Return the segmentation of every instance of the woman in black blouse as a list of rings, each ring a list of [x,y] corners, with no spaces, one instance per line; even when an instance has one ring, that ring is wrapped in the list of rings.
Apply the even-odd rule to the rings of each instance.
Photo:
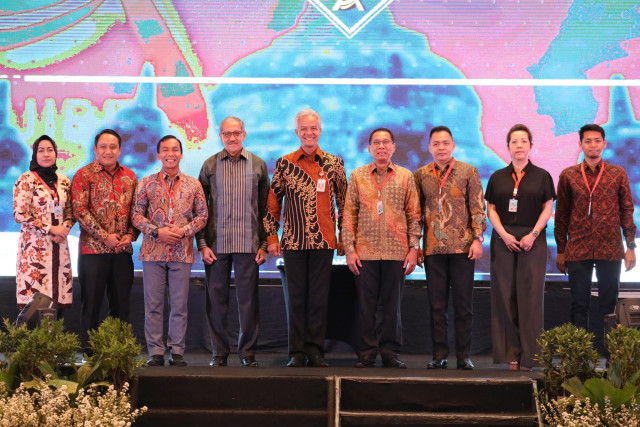
[[[488,216],[493,228],[490,246],[491,258],[491,289],[493,353],[494,363],[509,363],[510,370],[531,370],[537,350],[537,339],[543,330],[543,297],[547,258],[546,225],[551,215],[556,195],[552,178],[548,172],[532,164],[528,158],[532,145],[531,131],[524,125],[516,123],[507,134],[507,145],[512,161],[506,168],[496,171],[489,180],[485,194],[487,202]]]

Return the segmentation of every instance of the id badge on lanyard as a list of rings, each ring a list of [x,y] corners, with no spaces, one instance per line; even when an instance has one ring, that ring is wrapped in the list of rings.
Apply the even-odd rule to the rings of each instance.
[[[515,183],[513,191],[512,197],[509,201],[508,212],[512,213],[516,213],[518,210],[518,202],[517,198],[519,186],[525,174],[525,171],[522,171],[519,179],[516,178],[515,172],[512,172],[512,177]]]
[[[319,178],[317,182],[316,191],[319,192],[324,192],[326,191],[326,187],[327,181],[324,177],[324,171],[321,169],[319,172]]]

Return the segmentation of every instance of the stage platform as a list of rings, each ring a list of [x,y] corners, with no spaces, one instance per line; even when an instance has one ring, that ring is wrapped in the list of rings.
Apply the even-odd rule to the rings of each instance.
[[[188,354],[184,356],[190,366],[181,368],[167,366],[139,369],[132,385],[132,395],[135,407],[147,406],[150,410],[136,422],[136,426],[310,426],[369,426],[378,425],[427,426],[538,426],[538,419],[534,396],[536,382],[540,377],[540,372],[509,372],[507,365],[493,365],[490,356],[474,357],[475,371],[443,370],[426,370],[429,355],[404,355],[400,358],[408,365],[408,369],[388,369],[380,367],[364,369],[354,368],[355,354],[327,353],[328,368],[286,368],[287,357],[285,353],[256,354],[260,368],[241,367],[236,356],[230,355],[228,368],[210,368],[211,355],[207,353]],[[455,358],[449,361],[455,368]]]

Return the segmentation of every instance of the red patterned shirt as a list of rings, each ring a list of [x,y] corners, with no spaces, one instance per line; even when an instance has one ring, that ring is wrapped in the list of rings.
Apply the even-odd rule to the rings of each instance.
[[[282,250],[335,249],[337,245],[335,227],[341,228],[341,220],[339,213],[343,212],[347,184],[343,159],[324,152],[318,148],[315,152],[309,155],[300,149],[279,159],[276,164],[267,203],[267,213],[264,219],[264,223],[268,244],[277,243],[277,235],[282,208],[282,199],[285,198],[282,239]],[[319,179],[326,179],[325,191],[318,192],[317,188]]]
[[[113,175],[106,171],[96,160],[77,171],[72,182],[72,199],[74,216],[81,228],[80,241],[80,254],[97,254],[116,253],[104,243],[109,234],[117,234],[120,238],[127,234],[133,235],[132,241],[138,237],[138,231],[132,226],[130,214],[132,201],[137,183],[137,179],[133,171],[123,166],[118,163]],[[131,244],[124,250],[129,253],[133,253],[133,249]]]
[[[633,219],[634,206],[628,178],[623,168],[605,162],[604,171],[597,187],[593,188],[603,164],[602,160],[593,170],[584,162],[585,175],[592,191],[591,212],[589,216],[589,194],[579,164],[565,169],[560,176],[558,184],[554,232],[559,254],[565,253],[565,261],[596,260],[607,260],[612,261],[621,260],[624,256],[621,234],[621,228],[627,243],[634,242],[636,229]]]

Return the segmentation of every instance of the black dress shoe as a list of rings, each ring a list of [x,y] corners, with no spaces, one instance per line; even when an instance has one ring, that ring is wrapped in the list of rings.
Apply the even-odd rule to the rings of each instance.
[[[209,365],[212,367],[222,367],[227,366],[227,357],[221,356],[214,356],[212,360]]]
[[[179,354],[171,354],[170,358],[169,359],[169,363],[171,366],[175,366],[182,367],[187,366],[187,362],[184,360],[183,355]]]
[[[407,365],[396,357],[392,357],[392,358],[384,360],[383,361],[383,366],[386,368],[393,368],[406,369]]]
[[[474,366],[470,359],[466,358],[457,361],[457,369],[464,370],[473,370]]]
[[[447,369],[447,365],[448,363],[446,358],[441,358],[443,359],[432,359],[427,365],[427,369]]]
[[[368,356],[360,356],[357,361],[355,365],[356,368],[371,368],[375,367],[375,358],[372,358]]]
[[[240,359],[240,364],[245,367],[257,367],[259,366],[258,363],[253,356],[248,356]]]
[[[327,367],[329,366],[322,355],[317,353],[312,353],[307,355],[307,366],[310,367]]]
[[[163,355],[152,355],[146,362],[147,366],[164,366],[165,361]]]
[[[301,353],[296,353],[291,355],[291,357],[289,361],[286,365],[286,367],[304,367],[305,359],[306,358],[305,354]]]

